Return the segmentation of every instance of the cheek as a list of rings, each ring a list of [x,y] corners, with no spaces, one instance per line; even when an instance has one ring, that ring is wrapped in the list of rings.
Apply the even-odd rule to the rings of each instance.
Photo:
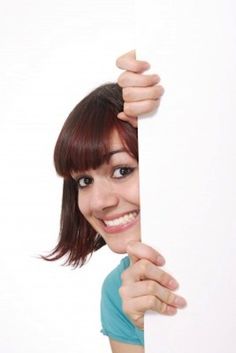
[[[137,185],[133,185],[130,189],[130,198],[132,198],[132,202],[137,205],[139,206],[140,204],[139,186],[139,184],[135,184]]]
[[[132,179],[127,186],[125,193],[123,188],[124,197],[129,201],[129,202],[139,206],[140,205],[139,188],[139,181],[138,172]]]
[[[89,210],[89,206],[87,200],[88,199],[83,196],[83,195],[78,193],[77,204],[78,202],[78,207],[80,211],[85,218],[87,218]]]

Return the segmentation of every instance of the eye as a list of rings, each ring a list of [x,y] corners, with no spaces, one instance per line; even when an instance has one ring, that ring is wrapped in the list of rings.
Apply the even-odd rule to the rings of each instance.
[[[88,176],[83,176],[85,177],[81,177],[77,179],[77,183],[80,189],[81,187],[81,189],[84,188],[93,183],[93,179],[92,178]]]
[[[122,166],[123,167],[119,167],[115,169],[112,176],[115,178],[120,179],[118,178],[123,178],[127,176],[133,172],[134,168]]]

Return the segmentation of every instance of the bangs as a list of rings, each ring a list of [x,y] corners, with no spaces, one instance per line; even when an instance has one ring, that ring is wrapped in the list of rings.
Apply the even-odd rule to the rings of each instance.
[[[71,113],[67,119],[63,127],[56,144],[54,154],[54,161],[56,170],[58,174],[66,178],[71,177],[72,172],[83,171],[97,168],[109,160],[111,137],[112,133],[116,130],[119,135],[124,147],[134,158],[138,159],[137,130],[128,123],[117,118],[117,114],[123,110],[123,101],[121,88],[116,84],[106,84],[96,89],[80,102]]]
[[[69,154],[68,166],[70,171],[84,171],[90,169],[95,169],[104,163],[109,152],[110,144],[110,137],[113,130],[113,127],[109,118],[109,116],[99,119],[99,116],[92,117],[92,122],[87,116],[86,122],[86,126],[83,126],[83,129],[78,127],[77,133],[74,138],[68,146],[68,156]]]

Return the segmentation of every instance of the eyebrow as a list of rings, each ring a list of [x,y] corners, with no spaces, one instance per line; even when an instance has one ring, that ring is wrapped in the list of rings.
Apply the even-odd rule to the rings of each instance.
[[[111,151],[104,155],[104,156],[107,161],[108,162],[111,158],[113,155],[120,153],[128,153],[128,154],[130,153],[126,150],[128,149],[123,148],[119,148],[121,149],[113,150]]]
[[[110,159],[112,155],[119,153],[125,152],[128,153],[126,149],[125,148],[121,148],[123,149],[113,150],[111,151],[106,154],[107,158],[109,158]]]
[[[121,149],[113,150],[112,150],[104,155],[104,159],[108,162],[109,162],[112,156],[119,153],[128,153],[127,149],[123,148],[119,148]]]
[[[109,161],[111,157],[115,154],[120,153],[124,153],[124,152],[129,154],[129,152],[124,148],[120,148],[122,149],[113,150],[104,155],[105,159],[106,157],[108,162]],[[75,176],[71,175],[73,179],[78,180],[79,176],[73,175]]]

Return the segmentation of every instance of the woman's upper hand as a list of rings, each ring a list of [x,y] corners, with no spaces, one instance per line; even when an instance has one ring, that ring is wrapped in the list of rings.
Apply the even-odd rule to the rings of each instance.
[[[131,261],[131,266],[122,273],[122,285],[120,288],[120,293],[122,300],[123,310],[130,318],[133,323],[139,328],[143,329],[144,323],[144,313],[148,310],[152,310],[161,314],[170,315],[176,314],[177,310],[186,306],[186,302],[184,298],[172,292],[178,288],[178,283],[173,277],[160,268],[165,262],[164,258],[154,249],[140,242],[135,242],[133,241],[128,243],[127,248],[127,252]]]
[[[152,112],[160,105],[160,99],[164,92],[164,88],[159,83],[161,78],[157,75],[151,74],[144,74],[145,70],[149,69],[150,66],[147,62],[136,60],[136,56],[135,49],[117,58],[116,64],[120,69],[125,70],[119,77],[117,82],[122,88],[124,103],[123,112],[118,113],[118,118],[127,121],[135,127],[137,127],[137,116]]]

